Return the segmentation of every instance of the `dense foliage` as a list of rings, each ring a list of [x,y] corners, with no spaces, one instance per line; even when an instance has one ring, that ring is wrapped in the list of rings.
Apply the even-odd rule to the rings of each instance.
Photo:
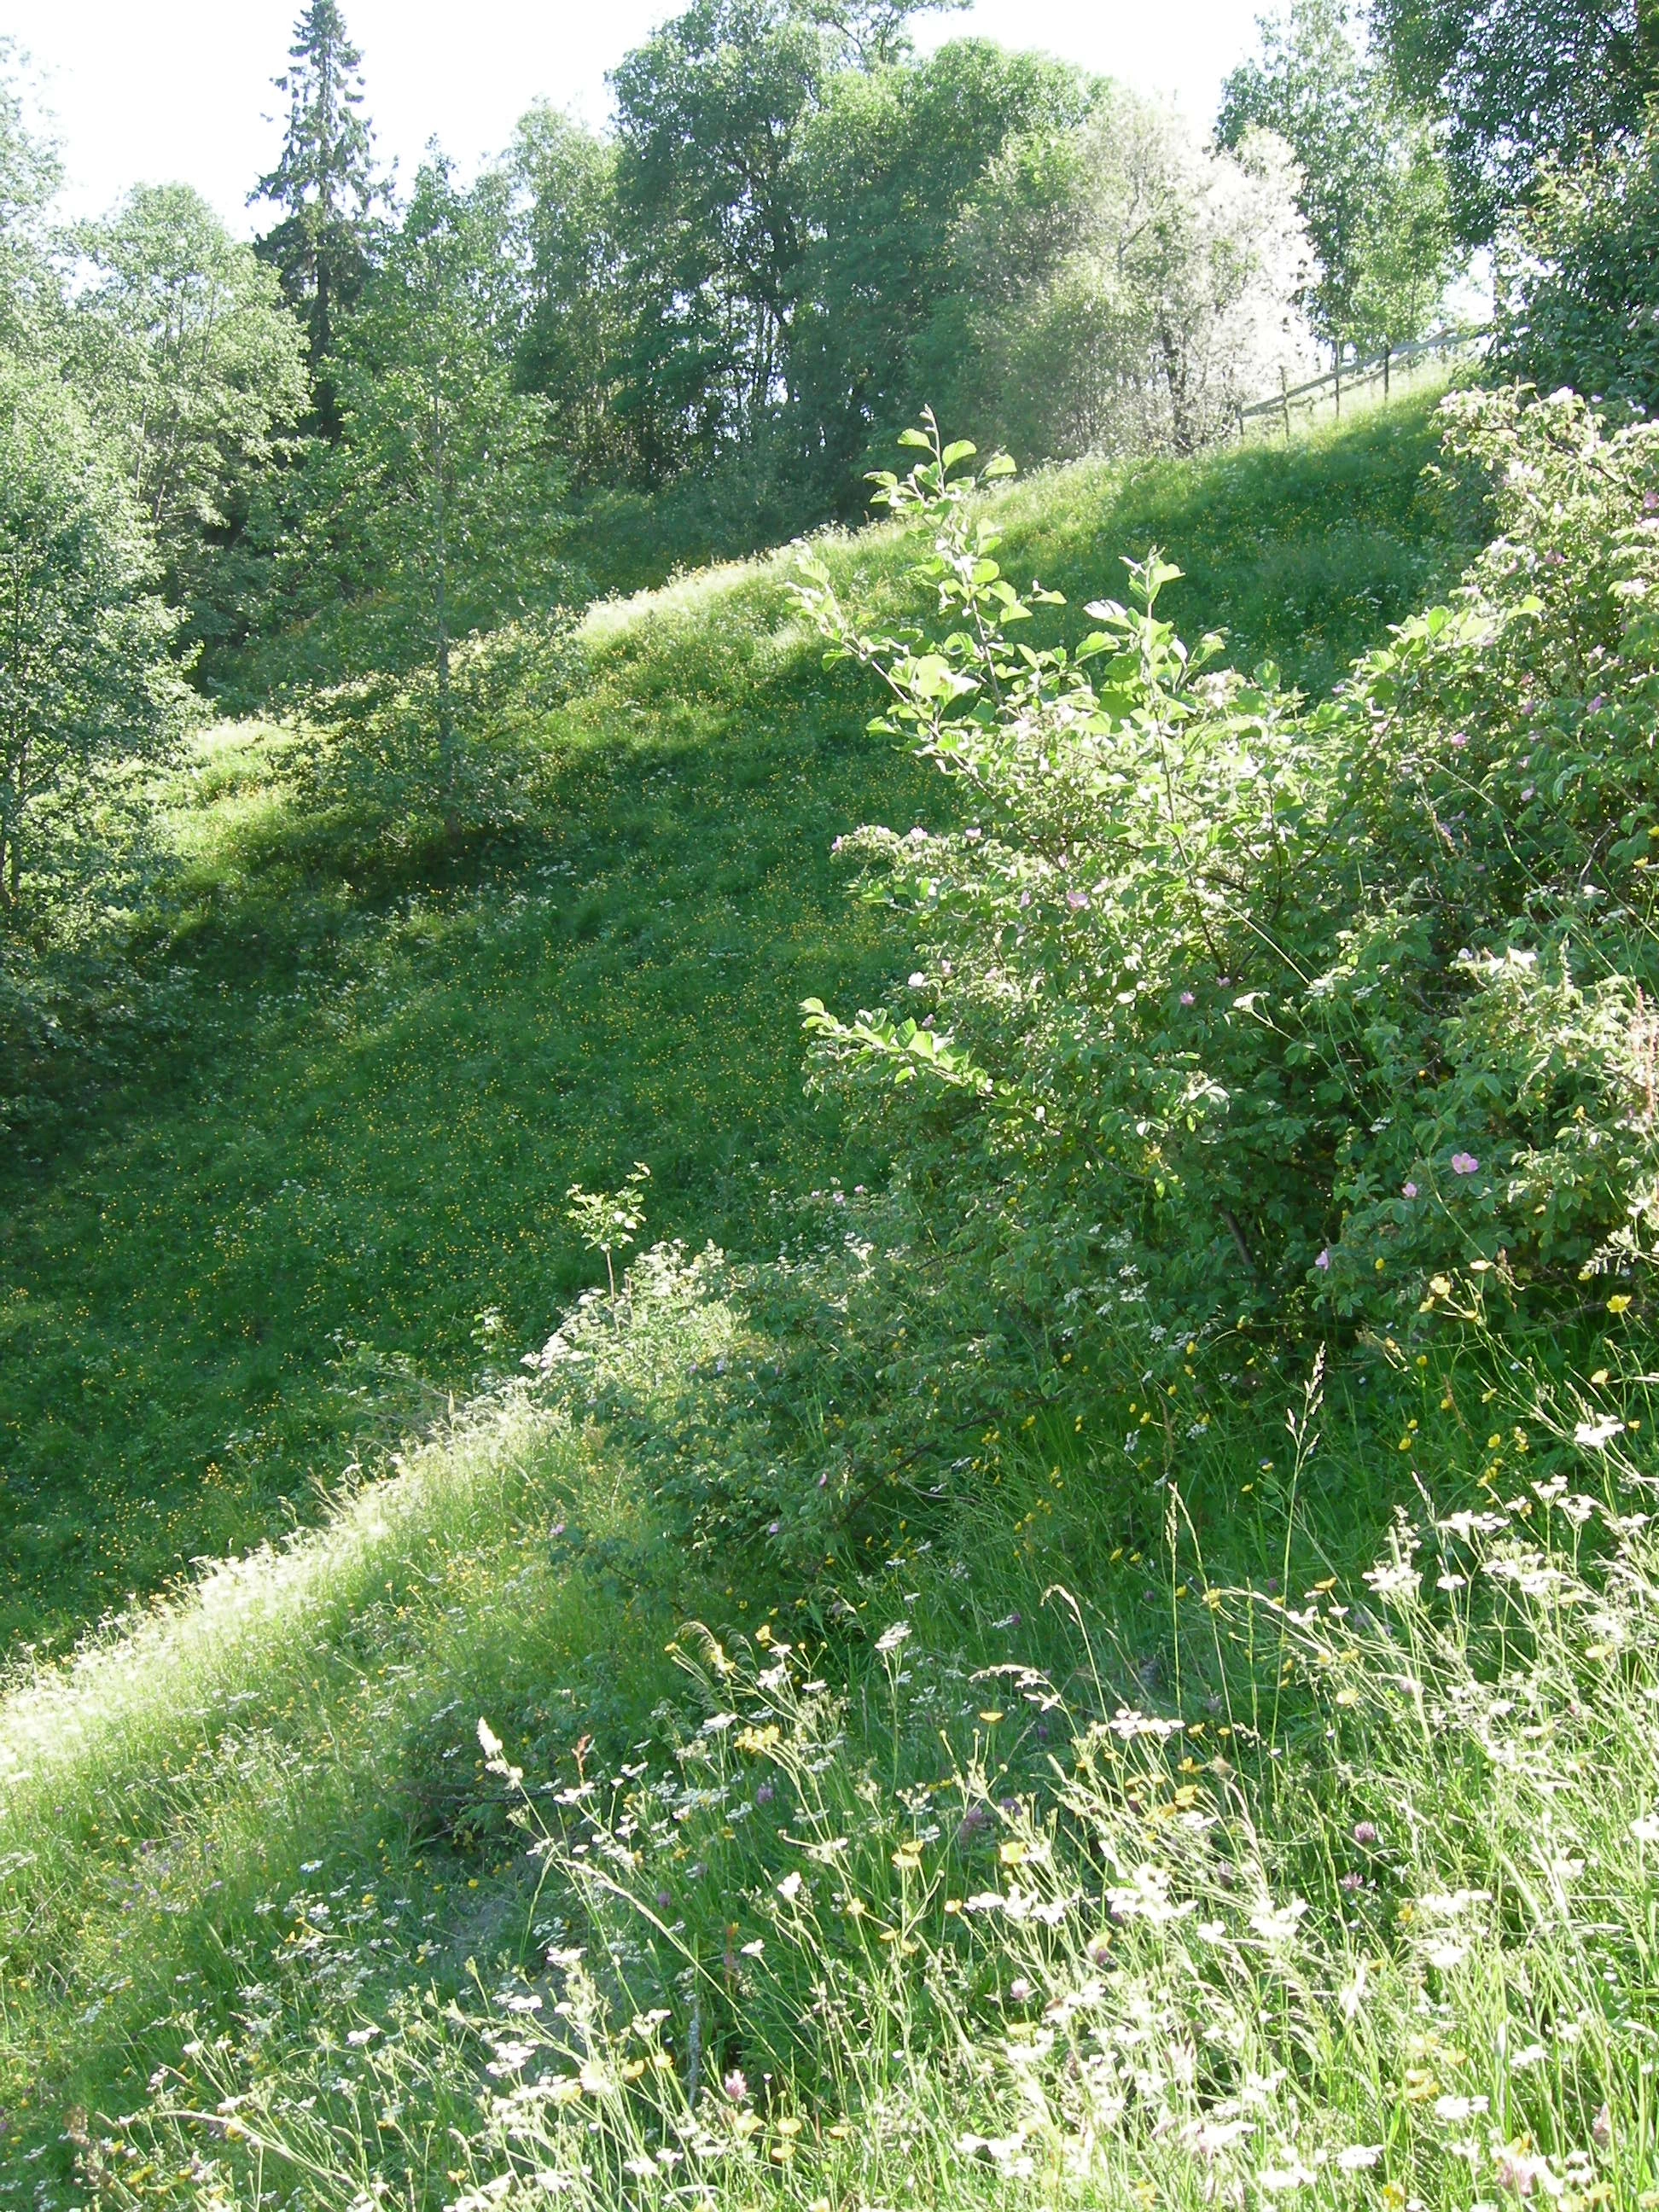
[[[1370,1316],[1403,1327],[1436,1273],[1474,1265],[1525,1310],[1570,1310],[1643,1250],[1656,1170],[1647,1009],[1655,994],[1648,869],[1659,805],[1650,761],[1659,646],[1647,608],[1659,551],[1659,459],[1647,428],[1607,435],[1570,394],[1532,405],[1501,393],[1452,409],[1448,447],[1493,471],[1499,533],[1452,604],[1412,619],[1327,702],[1309,708],[1265,669],[1251,678],[1220,670],[1218,637],[1188,651],[1159,605],[1178,572],[1155,553],[1130,567],[1131,602],[1091,605],[1099,628],[1071,653],[1018,644],[1030,611],[995,562],[996,532],[949,471],[969,448],[943,449],[884,495],[933,533],[939,632],[863,636],[817,568],[805,601],[839,648],[878,667],[895,695],[894,719],[965,789],[976,820],[945,837],[863,830],[854,844],[924,948],[904,1003],[848,1024],[813,1010],[826,1067],[870,1100],[939,1240],[971,1251],[982,1279],[1039,1311],[1129,1267],[1165,1330],[1203,1329],[1233,1316]]]
[[[154,592],[150,546],[133,500],[71,394],[54,375],[15,362],[0,362],[0,945],[27,922],[41,927],[40,902],[85,870],[100,817],[117,805],[115,769],[161,744],[179,726],[179,679],[164,649],[173,624]]]
[[[1468,246],[1492,241],[1511,209],[1526,202],[1547,165],[1577,161],[1586,147],[1602,151],[1641,129],[1646,101],[1659,89],[1659,32],[1647,0],[1374,0],[1373,25],[1376,42],[1404,95],[1444,124],[1445,151],[1457,234]]]
[[[1650,423],[1649,155],[1635,142],[1647,11],[1377,0],[1373,49],[1340,6],[1299,0],[1231,82],[1214,143],[1127,90],[970,40],[915,58],[905,0],[696,0],[623,63],[605,138],[541,108],[467,186],[434,145],[405,198],[375,176],[360,59],[333,0],[295,26],[272,230],[245,249],[181,186],[136,191],[102,224],[54,232],[55,155],[0,87],[0,1626],[19,1637],[0,1674],[0,2196],[45,2212],[530,2212],[1136,2207],[1650,2212],[1658,2198],[1652,1220],[1658,1203],[1659,432]],[[1498,382],[1383,404],[1304,442],[1249,442],[1243,404],[1322,339],[1344,350],[1414,334],[1499,211]],[[829,520],[924,392],[1054,466],[1027,487],[927,419],[876,486],[890,520],[614,605],[605,581]],[[196,684],[283,715],[191,732]]]
[[[1507,284],[1494,340],[1493,362],[1504,372],[1549,391],[1568,385],[1612,404],[1650,412],[1659,403],[1659,133],[1651,124],[1641,141],[1573,167],[1553,167],[1540,180],[1535,197],[1506,242]]]
[[[1403,103],[1393,76],[1364,53],[1346,0],[1295,0],[1286,16],[1263,20],[1261,52],[1231,73],[1224,88],[1217,133],[1223,143],[1237,144],[1249,130],[1271,129],[1284,138],[1298,162],[1297,199],[1315,258],[1299,289],[1316,331],[1339,352],[1351,343],[1363,350],[1410,343],[1428,327],[1454,269],[1447,179],[1437,133],[1419,112]]]
[[[252,502],[309,398],[301,331],[283,305],[276,279],[246,246],[232,240],[206,204],[189,186],[139,186],[105,222],[79,226],[71,241],[82,273],[67,325],[64,365],[67,380],[91,407],[119,456],[155,546],[168,604],[187,611],[191,640],[210,640],[235,617],[224,601],[234,592],[237,563],[226,556],[243,530]]]
[[[303,726],[223,726],[200,734],[163,778],[149,861],[167,864],[145,903],[161,921],[103,986],[93,1063],[56,1043],[72,1020],[58,969],[42,969],[38,1000],[57,1026],[7,1062],[15,1123],[0,1161],[0,1636],[66,1636],[124,1589],[155,1588],[199,1553],[246,1543],[288,1512],[315,1513],[316,1487],[358,1449],[368,1459],[468,1387],[478,1364],[477,1316],[493,1310],[507,1346],[537,1344],[589,1269],[562,1215],[568,1185],[613,1186],[635,1158],[652,1164],[651,1234],[716,1239],[737,1255],[776,1248],[774,1196],[871,1177],[881,1164],[803,1091],[795,1006],[805,994],[866,1004],[912,962],[875,909],[848,908],[836,836],[867,816],[928,825],[947,817],[955,793],[902,750],[863,736],[859,708],[789,609],[787,554],[589,611],[574,633],[525,622],[456,648],[453,669],[465,804],[487,806],[495,826],[455,848],[445,836],[433,774],[433,678],[425,672],[331,695]],[[1288,450],[1263,446],[1136,469],[1087,463],[1004,493],[1010,557],[1086,599],[1103,542],[1174,545],[1195,614],[1319,688],[1464,557],[1449,513],[1419,478],[1436,446],[1427,397]],[[909,606],[903,542],[868,532],[821,542],[837,576]]]

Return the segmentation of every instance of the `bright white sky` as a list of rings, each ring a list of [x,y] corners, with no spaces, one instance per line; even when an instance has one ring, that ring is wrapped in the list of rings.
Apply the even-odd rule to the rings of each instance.
[[[279,143],[281,100],[270,83],[283,67],[300,0],[9,0],[0,21],[33,58],[44,106],[55,120],[67,162],[66,213],[100,213],[132,182],[190,181],[240,230],[253,227],[243,201],[252,180],[272,163]],[[677,0],[345,0],[348,24],[364,56],[368,101],[383,161],[395,155],[406,181],[434,133],[466,169],[506,144],[519,113],[542,95],[600,125],[610,111],[605,74],[659,21],[677,12]],[[1171,94],[1200,123],[1212,119],[1222,77],[1251,46],[1257,0],[977,0],[969,12],[920,24],[924,44],[971,30],[1010,46],[1043,48],[1146,90]]]

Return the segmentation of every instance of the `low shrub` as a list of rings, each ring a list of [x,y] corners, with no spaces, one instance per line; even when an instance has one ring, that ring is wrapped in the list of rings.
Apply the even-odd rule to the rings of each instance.
[[[1066,1291],[1132,1267],[1167,1338],[1251,1316],[1276,1328],[1409,1318],[1435,1271],[1494,1269],[1522,1314],[1560,1313],[1639,1256],[1654,1191],[1650,833],[1659,832],[1653,737],[1659,646],[1648,602],[1659,573],[1659,441],[1644,426],[1608,435],[1581,401],[1504,392],[1446,402],[1449,452],[1491,471],[1499,532],[1450,601],[1405,623],[1318,705],[1224,667],[1218,635],[1189,650],[1162,612],[1178,572],[1156,553],[1130,566],[1130,603],[1093,602],[1097,629],[1072,652],[1023,646],[1018,628],[1050,593],[1018,594],[995,560],[997,533],[955,470],[973,449],[943,447],[880,495],[929,540],[921,570],[938,594],[935,626],[865,635],[810,556],[800,598],[837,654],[878,671],[894,702],[877,727],[900,729],[965,789],[979,818],[944,835],[866,830],[847,842],[871,896],[904,915],[923,946],[903,1000],[848,1021],[808,1002],[820,1082],[849,1097],[893,1151],[911,1198],[940,1249],[963,1255],[998,1305],[1052,1312]]]

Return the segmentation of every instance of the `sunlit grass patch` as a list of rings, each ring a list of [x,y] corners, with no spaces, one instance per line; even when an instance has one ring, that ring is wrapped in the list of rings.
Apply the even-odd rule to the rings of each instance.
[[[574,649],[569,696],[512,712],[538,763],[531,812],[461,854],[381,848],[362,820],[301,807],[284,768],[304,736],[261,725],[213,732],[185,764],[173,810],[181,867],[149,957],[169,969],[170,1021],[143,1060],[120,1060],[36,1158],[20,1147],[5,1170],[0,1302],[0,1633],[67,1632],[189,1565],[313,1515],[319,1485],[471,1389],[478,1370],[477,1316],[496,1311],[516,1351],[539,1341],[581,1277],[556,1199],[572,1181],[604,1184],[639,1158],[653,1168],[656,1231],[763,1251],[775,1235],[771,1194],[876,1171],[801,1095],[796,1006],[805,995],[870,1004],[907,953],[848,898],[833,841],[863,820],[942,821],[951,792],[861,726],[867,708],[842,672],[825,672],[784,591],[791,556],[781,552],[592,610]],[[1320,683],[1411,605],[1428,569],[1456,558],[1419,479],[1434,444],[1426,408],[1416,401],[1286,453],[1242,453],[1125,473],[1085,463],[1006,494],[1012,559],[1081,600],[1116,583],[1118,554],[1156,537],[1188,568],[1182,621],[1231,626],[1244,658],[1271,652],[1297,678]],[[905,548],[893,532],[828,537],[829,558],[900,612]]]
[[[372,2179],[429,2203],[717,2202],[785,2204],[1048,2200],[1084,2204],[1294,2201],[1464,2207],[1475,2194],[1639,2208],[1656,2181],[1650,2060],[1659,1997],[1648,1932],[1659,1842],[1652,1544],[1645,1517],[1595,1468],[1503,1509],[1406,1516],[1370,1570],[1280,1591],[1210,1579],[1177,1558],[1081,1596],[1060,1587],[1033,1614],[940,1643],[920,1624],[958,1577],[949,1555],[929,1560],[830,1642],[776,1615],[745,1633],[684,1631],[674,1646],[688,1682],[629,1757],[578,1748],[555,1769],[488,1715],[477,1732],[493,1790],[537,1874],[524,1938],[479,1965],[457,2005],[368,1974],[350,1989],[327,1960],[362,1956],[364,1920],[352,1895],[338,1936],[315,1880],[276,1905],[288,1929],[255,2035],[192,2039],[105,2153],[142,2204],[191,2173],[242,2203],[256,2174],[308,2175],[317,2203],[344,2207]],[[1159,1600],[1185,1623],[1180,1668],[1149,1681],[1138,1599]]]

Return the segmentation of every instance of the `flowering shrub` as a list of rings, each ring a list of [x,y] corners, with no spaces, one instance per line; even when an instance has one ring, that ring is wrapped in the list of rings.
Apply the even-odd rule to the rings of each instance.
[[[1416,1306],[1430,1271],[1482,1262],[1530,1310],[1552,1309],[1638,1254],[1655,1186],[1650,836],[1659,833],[1653,738],[1659,692],[1659,433],[1640,427],[1608,438],[1579,401],[1496,392],[1447,403],[1449,451],[1491,471],[1499,532],[1453,600],[1407,623],[1317,706],[1223,665],[1218,636],[1188,648],[1162,611],[1178,571],[1156,554],[1129,564],[1129,601],[1091,604],[1096,629],[1071,651],[1025,647],[1018,628],[1052,593],[1017,593],[996,562],[997,532],[958,468],[973,449],[914,432],[927,457],[877,497],[921,531],[939,620],[928,629],[863,634],[810,555],[798,595],[836,653],[877,671],[892,702],[875,729],[902,732],[979,800],[979,821],[947,836],[866,829],[846,842],[872,896],[906,915],[925,947],[904,1001],[848,1021],[807,1002],[820,1079],[848,1092],[888,1139],[933,1236],[973,1252],[991,1301],[1041,1310],[1127,1251],[1161,1325],[1181,1330],[1238,1314],[1384,1316]]]

